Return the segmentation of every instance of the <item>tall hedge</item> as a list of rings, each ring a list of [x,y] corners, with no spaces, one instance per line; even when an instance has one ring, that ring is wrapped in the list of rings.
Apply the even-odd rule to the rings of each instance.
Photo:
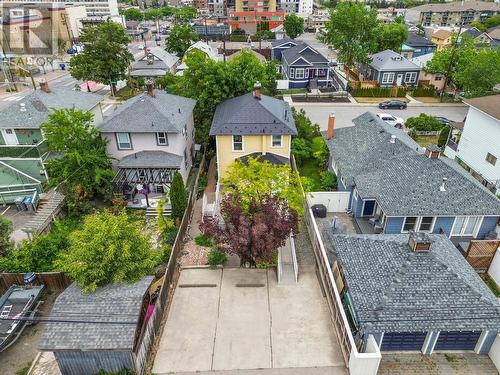
[[[183,180],[181,175],[177,170],[174,175],[171,187],[169,192],[172,209],[172,218],[176,221],[181,221],[185,210],[187,206],[187,192],[183,182]]]

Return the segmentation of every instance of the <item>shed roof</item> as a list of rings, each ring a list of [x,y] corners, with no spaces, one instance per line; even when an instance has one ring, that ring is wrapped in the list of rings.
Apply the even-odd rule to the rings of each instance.
[[[118,163],[118,167],[123,168],[175,168],[180,169],[183,158],[182,156],[167,152],[159,150],[152,150],[150,151],[140,151],[136,153],[123,157]]]
[[[164,90],[154,90],[154,98],[145,93],[129,99],[119,107],[100,125],[101,131],[106,133],[113,132],[132,132],[149,133],[162,132],[177,133],[181,132],[191,115],[197,101],[192,99],[166,93]]]
[[[355,126],[337,129],[334,138],[326,141],[327,145],[341,175],[349,186],[355,185],[362,199],[375,198],[387,216],[438,215],[500,215],[500,202],[494,195],[454,161],[447,158],[429,159],[424,154],[424,150],[402,131],[387,124],[371,113],[367,112],[353,120]],[[444,178],[447,178],[445,191],[439,190]],[[389,143],[392,135],[396,136],[395,143]]]
[[[401,71],[420,70],[420,67],[412,62],[401,55],[391,50],[384,50],[371,56],[372,61],[369,65],[378,71]]]
[[[50,320],[70,320],[76,322],[47,322],[38,346],[39,350],[44,351],[77,350],[133,350],[137,325],[139,321],[143,299],[153,279],[152,275],[148,276],[133,284],[114,284],[99,288],[94,293],[83,293],[76,284],[72,284],[58,296],[50,314]],[[87,321],[97,322],[99,323],[86,323]]]
[[[411,332],[477,330],[497,330],[500,325],[500,303],[447,237],[440,235],[428,235],[432,243],[430,252],[413,252],[408,245],[408,235],[334,235],[328,229],[325,242],[330,260],[338,259],[344,274],[349,294],[360,327],[365,332]]]
[[[297,131],[289,104],[282,100],[263,95],[258,100],[252,92],[227,100],[217,106],[210,131],[210,135],[285,135],[296,135]]]
[[[26,96],[21,100],[10,105],[0,111],[0,127],[5,128],[22,128],[31,129],[38,128],[44,123],[48,121],[52,109],[75,108],[88,111],[94,108],[103,100],[102,96],[90,93],[82,92],[69,89],[54,88],[50,88],[50,92],[47,93],[41,90],[37,90]]]

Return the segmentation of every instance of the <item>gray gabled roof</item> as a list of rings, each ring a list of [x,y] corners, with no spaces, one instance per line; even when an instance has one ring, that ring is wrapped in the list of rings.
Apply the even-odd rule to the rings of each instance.
[[[355,126],[336,130],[334,138],[326,141],[332,158],[336,163],[339,173],[351,187],[355,185],[361,197],[376,199],[387,216],[438,215],[487,215],[500,216],[500,201],[488,190],[455,162],[444,157],[437,159],[430,159],[425,156],[422,149],[402,131],[387,124],[368,112],[353,120]],[[439,190],[444,178],[448,178],[444,191]],[[395,143],[390,143],[391,135],[396,135]]]
[[[297,60],[301,58],[312,64],[317,63],[328,63],[328,59],[315,49],[306,43],[301,43],[294,47],[287,49],[282,52],[282,56],[290,66]]]
[[[297,131],[289,104],[282,100],[263,95],[258,100],[252,93],[248,93],[225,101],[217,106],[211,126],[210,135],[296,135]]]
[[[49,115],[53,109],[74,108],[85,110],[90,110],[97,106],[104,98],[99,95],[67,89],[55,88],[50,88],[49,94],[41,90],[37,90],[26,96],[21,100],[16,102],[1,110],[0,111],[0,128],[22,128],[29,129],[38,128],[49,119]]]
[[[83,293],[76,284],[72,284],[58,296],[52,309],[49,319],[56,320],[70,320],[79,322],[62,322],[46,323],[37,349],[43,351],[76,350],[123,350],[132,351],[142,307],[144,297],[154,277],[148,276],[133,284],[113,284],[98,288],[94,293]],[[88,321],[105,323],[84,323]]]
[[[145,93],[127,100],[110,115],[100,126],[102,132],[138,132],[142,133],[161,132],[180,133],[191,116],[196,103],[196,101],[192,99],[166,93],[165,91],[159,90],[154,90],[154,98]]]
[[[131,65],[132,69],[132,72],[139,70],[161,70],[168,71],[179,61],[179,57],[176,56],[169,53],[160,47],[154,47],[149,50],[148,55],[145,55]],[[148,64],[148,56],[150,53],[153,57],[152,64]]]
[[[420,67],[399,54],[391,50],[384,50],[371,56],[372,61],[369,65],[378,71],[403,71],[420,70]]]
[[[302,42],[297,41],[287,37],[280,39],[276,39],[271,42],[272,48],[277,48],[283,45],[290,43],[297,45],[298,44]]]
[[[405,43],[406,44],[412,47],[434,46],[435,46],[435,44],[425,37],[424,37],[412,32],[410,32]]]
[[[408,235],[333,235],[329,229],[324,237],[328,255],[332,264],[334,259],[338,260],[343,271],[351,303],[356,313],[356,318],[362,331],[367,332],[416,332],[474,330],[497,330],[500,326],[500,303],[447,237],[439,235],[428,235],[432,242],[430,252],[412,252],[408,244]]]
[[[118,166],[120,168],[175,168],[180,169],[183,158],[182,156],[167,152],[159,150],[153,150],[151,151],[141,151],[124,157],[119,161]]]

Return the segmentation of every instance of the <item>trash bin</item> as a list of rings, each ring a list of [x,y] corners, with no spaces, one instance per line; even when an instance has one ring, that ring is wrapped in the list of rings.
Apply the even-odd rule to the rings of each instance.
[[[34,212],[33,199],[32,197],[26,197],[23,199],[23,203],[24,205],[26,210],[33,212]]]
[[[14,202],[18,211],[24,211],[26,208],[23,202],[25,197],[17,197]]]
[[[62,63],[60,63],[59,66],[61,70],[65,70],[66,66],[66,64]]]
[[[327,214],[327,207],[322,204],[316,204],[311,207],[311,209],[315,217],[322,218],[326,218]]]

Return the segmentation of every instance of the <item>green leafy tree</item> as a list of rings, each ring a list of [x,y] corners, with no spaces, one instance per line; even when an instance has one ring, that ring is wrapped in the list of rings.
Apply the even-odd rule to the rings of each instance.
[[[376,30],[377,40],[377,49],[373,52],[379,52],[387,49],[399,52],[403,43],[405,42],[408,36],[408,29],[404,23],[391,22],[391,23],[385,25],[381,23]]]
[[[101,22],[96,25],[88,25],[84,27],[79,39],[85,46],[83,52],[73,56],[70,62],[69,69],[72,76],[77,79],[87,81],[91,80],[105,84],[109,84],[113,93],[115,93],[116,81],[127,79],[127,70],[130,64],[133,60],[133,55],[127,50],[127,45],[130,40],[125,30],[120,24],[109,20],[105,22]]]
[[[261,163],[257,158],[249,157],[247,166],[238,159],[226,170],[226,177],[222,180],[224,187],[225,194],[233,194],[241,199],[244,210],[248,212],[251,202],[257,201],[266,195],[275,195],[286,200],[291,208],[301,216],[303,211],[304,200],[299,183],[299,175],[295,172],[287,165],[273,165],[266,161]]]
[[[131,221],[123,209],[116,215],[106,211],[86,216],[84,220],[82,228],[71,233],[69,237],[70,246],[66,252],[61,253],[60,258],[56,263],[59,269],[66,273],[84,292],[91,292],[102,286],[112,283],[126,282],[131,283],[137,281],[151,272],[155,264],[157,256],[151,247],[149,236],[144,234],[144,229],[140,221]]]
[[[328,148],[326,145],[324,138],[320,136],[313,138],[311,144],[312,155],[317,161],[319,167],[322,168],[326,165],[329,154]]]
[[[286,16],[283,23],[283,27],[286,33],[290,38],[295,39],[297,36],[301,35],[304,31],[304,22],[303,18],[300,17],[293,13]]]
[[[292,111],[295,123],[298,133],[297,137],[310,141],[315,137],[321,136],[319,124],[313,124],[311,120],[308,118],[304,109],[300,109],[298,112],[293,106]]]
[[[411,117],[406,120],[405,125],[407,128],[416,130],[417,131],[438,131],[442,129],[444,125],[438,120],[433,116],[428,115],[422,112],[419,116],[415,117]]]
[[[438,142],[438,146],[443,148],[445,146],[448,139],[450,128],[449,126],[444,126],[439,135]]]
[[[143,20],[144,17],[142,12],[139,9],[135,8],[130,8],[126,9],[120,9],[120,14],[124,15],[126,20],[130,20],[139,21]]]
[[[91,197],[96,193],[109,191],[114,174],[111,168],[111,163],[106,153],[106,142],[101,138],[99,129],[93,124],[93,115],[89,112],[73,109],[55,109],[49,116],[49,121],[41,126],[46,138],[49,150],[60,156],[47,162],[47,167],[50,177],[50,183],[55,186],[63,182],[68,186],[70,191],[77,192],[80,197],[85,198]]]
[[[187,50],[193,43],[199,39],[193,27],[188,24],[180,24],[173,27],[166,41],[166,50],[171,53],[173,53],[180,57],[181,57],[185,54]]]
[[[169,193],[172,210],[172,218],[179,223],[183,216],[185,210],[187,206],[187,192],[183,182],[181,174],[177,171],[175,171],[173,179]]]
[[[376,29],[378,25],[377,12],[375,8],[367,9],[363,3],[341,2],[331,11],[330,20],[325,24],[326,31],[322,39],[338,51],[338,60],[351,68],[357,63],[368,63],[370,59],[368,54],[376,48]]]
[[[155,20],[159,19],[163,16],[162,11],[158,8],[151,8],[144,11],[144,19],[147,20]]]
[[[0,216],[0,256],[4,256],[8,254],[12,247],[12,242],[10,236],[13,230],[13,225],[11,221],[3,216]]]
[[[176,21],[186,22],[196,17],[198,13],[198,11],[196,8],[188,6],[183,6],[185,7],[181,7],[174,10],[173,14]]]
[[[297,137],[292,139],[291,149],[296,161],[298,165],[302,165],[303,161],[309,159],[311,156],[312,151],[311,148],[305,138],[297,138]]]

